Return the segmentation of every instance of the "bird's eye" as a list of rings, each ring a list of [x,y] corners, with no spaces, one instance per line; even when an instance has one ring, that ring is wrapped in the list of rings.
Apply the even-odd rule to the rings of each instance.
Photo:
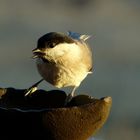
[[[50,48],[54,48],[56,44],[54,43],[50,43],[49,46]]]
[[[54,43],[50,43],[49,46],[49,48],[54,48],[55,44]]]
[[[53,44],[50,44],[49,47],[52,48],[53,48]]]

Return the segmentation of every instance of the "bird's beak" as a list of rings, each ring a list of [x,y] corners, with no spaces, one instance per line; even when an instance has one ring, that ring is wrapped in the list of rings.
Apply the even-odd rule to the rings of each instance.
[[[32,50],[33,54],[33,57],[32,58],[34,59],[42,56],[46,54],[41,50],[37,48],[36,48]]]

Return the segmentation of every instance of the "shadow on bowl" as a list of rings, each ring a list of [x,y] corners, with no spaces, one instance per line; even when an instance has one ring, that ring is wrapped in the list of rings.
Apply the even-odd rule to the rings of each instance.
[[[34,139],[34,138],[42,140],[87,140],[91,136],[95,134],[103,125],[106,121],[108,117],[110,110],[112,102],[111,97],[105,97],[100,99],[96,99],[87,95],[81,95],[75,96],[67,106],[64,106],[65,100],[67,96],[65,92],[60,90],[52,90],[50,91],[38,90],[30,96],[24,96],[26,90],[20,90],[12,88],[0,88],[0,121],[1,119],[0,128],[0,139],[22,139],[20,138],[30,139],[28,138]]]

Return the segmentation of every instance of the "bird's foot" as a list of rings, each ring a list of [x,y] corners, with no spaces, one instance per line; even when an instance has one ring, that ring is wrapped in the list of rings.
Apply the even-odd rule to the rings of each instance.
[[[75,86],[72,91],[66,98],[65,101],[65,105],[64,103],[65,107],[72,99],[75,95],[75,91],[77,87]]]
[[[31,87],[25,91],[25,96],[29,96],[34,93],[37,89],[37,87]]]
[[[32,94],[37,90],[37,86],[45,79],[42,79],[36,83],[29,88],[25,91],[25,96],[27,96]]]
[[[66,97],[64,106],[66,106],[72,99],[75,95],[76,94],[71,93]]]

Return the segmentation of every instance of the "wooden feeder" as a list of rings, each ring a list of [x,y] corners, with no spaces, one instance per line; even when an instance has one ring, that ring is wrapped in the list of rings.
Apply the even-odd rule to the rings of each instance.
[[[100,99],[96,99],[87,95],[79,95],[73,98],[70,103],[66,106],[64,106],[65,98],[66,100],[66,95],[64,91],[57,90],[47,91],[42,90],[38,90],[31,96],[24,97],[25,90],[20,90],[12,88],[0,88],[0,122],[1,120],[0,127],[0,138],[3,139],[27,139],[32,138],[30,139],[51,140],[86,140],[90,137],[94,135],[103,125],[106,121],[108,117],[110,110],[112,102],[111,97],[105,97]]]

